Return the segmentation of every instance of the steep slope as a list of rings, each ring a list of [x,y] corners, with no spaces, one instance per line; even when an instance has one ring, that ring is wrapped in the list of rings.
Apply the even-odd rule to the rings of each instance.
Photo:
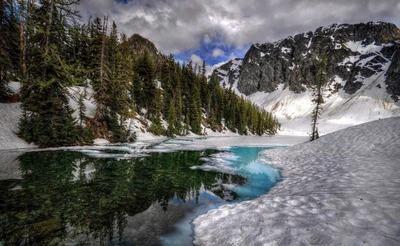
[[[134,56],[136,57],[140,57],[144,55],[146,53],[151,57],[152,57],[155,67],[158,68],[160,67],[163,60],[163,57],[154,44],[149,40],[145,38],[138,34],[133,34],[128,40],[131,49]]]
[[[320,132],[325,133],[334,131],[349,126],[377,119],[400,115],[400,31],[394,24],[380,22],[376,23],[333,25],[329,27],[320,27],[316,31],[289,37],[274,43],[256,44],[251,47],[243,59],[234,60],[213,71],[222,83],[234,88],[236,92],[246,95],[255,102],[276,114],[278,118],[282,123],[286,133],[306,133],[310,128],[310,117],[313,107],[311,101],[312,93],[311,88],[315,83],[315,68],[313,64],[317,56],[325,52],[328,56],[328,64],[327,75],[330,81],[324,86],[325,100],[319,126]],[[240,67],[233,65],[239,63]]]

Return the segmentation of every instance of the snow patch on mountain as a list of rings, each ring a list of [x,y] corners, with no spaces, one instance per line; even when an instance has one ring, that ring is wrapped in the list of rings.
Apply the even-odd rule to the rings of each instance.
[[[315,82],[315,77],[313,64],[321,52],[328,52],[327,83],[324,87],[324,102],[321,116],[318,121],[318,129],[320,134],[325,134],[351,126],[371,121],[400,115],[400,107],[398,79],[400,77],[398,57],[400,50],[400,30],[393,24],[380,22],[379,23],[344,24],[318,28],[315,32],[310,32],[283,39],[273,43],[257,44],[250,47],[240,66],[234,67],[231,61],[218,68],[214,74],[220,81],[222,87],[230,88],[241,96],[247,95],[248,99],[276,115],[282,126],[280,134],[299,135],[308,135],[311,131],[311,114],[315,106],[312,102],[313,94],[311,87]]]
[[[382,72],[374,75],[368,78],[362,78],[363,86],[353,95],[348,94],[342,89],[334,92],[333,84],[344,85],[346,81],[335,75],[334,82],[324,88],[324,98],[325,102],[322,106],[322,114],[318,122],[318,127],[320,134],[325,134],[351,126],[375,120],[396,116],[400,116],[400,104],[393,101],[390,95],[386,93],[384,86],[384,75],[388,66],[384,66]],[[283,126],[280,134],[308,135],[311,130],[311,113],[315,106],[312,102],[313,95],[311,89],[305,92],[300,94],[289,90],[289,88],[284,88],[284,84],[280,84],[276,90],[270,93],[256,92],[248,97],[250,100],[263,107],[268,111],[274,113]]]

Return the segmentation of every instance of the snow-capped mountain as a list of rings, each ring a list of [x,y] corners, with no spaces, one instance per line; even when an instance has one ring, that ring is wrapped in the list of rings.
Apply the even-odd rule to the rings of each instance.
[[[273,43],[257,44],[252,45],[243,59],[235,59],[216,69],[213,74],[219,79],[221,86],[230,87],[240,94],[245,95],[254,102],[274,113],[283,124],[283,131],[290,134],[297,132],[305,134],[310,131],[310,115],[313,109],[311,88],[315,83],[315,69],[314,62],[316,58],[323,53],[327,54],[328,58],[327,70],[328,82],[325,87],[323,110],[319,123],[319,129],[321,133],[328,133],[349,126],[378,119],[400,115],[400,30],[393,24],[381,22],[371,23],[332,25],[328,27],[320,27],[316,31],[297,35]]]

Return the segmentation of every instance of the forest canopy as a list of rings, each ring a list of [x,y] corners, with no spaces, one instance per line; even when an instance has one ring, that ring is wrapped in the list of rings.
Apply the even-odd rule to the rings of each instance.
[[[23,113],[19,126],[19,134],[23,138],[42,147],[90,144],[94,138],[105,138],[115,142],[129,142],[135,140],[135,132],[125,123],[129,118],[145,119],[151,122],[148,126],[148,130],[157,135],[165,135],[171,137],[190,133],[202,134],[204,126],[218,132],[227,129],[240,134],[275,134],[281,124],[269,112],[238,96],[231,90],[222,89],[215,77],[207,78],[205,68],[205,60],[201,66],[194,63],[180,64],[174,60],[172,55],[167,56],[154,51],[155,47],[152,43],[136,34],[130,37],[118,31],[117,24],[106,17],[97,17],[84,21],[79,18],[79,14],[74,7],[80,0],[5,0],[0,2],[0,102],[10,101],[12,93],[8,85],[11,80],[20,81],[22,86],[20,97]],[[78,102],[77,117],[73,117],[69,100],[72,96],[68,89],[75,86],[91,88],[96,106],[94,117],[87,117],[84,101],[88,95],[74,95]]]

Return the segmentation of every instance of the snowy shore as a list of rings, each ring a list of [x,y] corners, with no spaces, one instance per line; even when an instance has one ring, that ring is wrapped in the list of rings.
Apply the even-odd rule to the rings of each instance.
[[[0,103],[0,150],[8,149],[12,149],[29,148],[34,146],[30,145],[16,135],[16,132],[18,132],[18,125],[19,119],[21,115],[21,110],[20,103]]]
[[[195,230],[195,245],[400,245],[400,118],[396,117],[372,122],[342,130],[322,137],[318,140],[283,149],[266,150],[265,157],[275,165],[281,167],[284,179],[267,194],[251,201],[223,206],[197,218],[194,222]]]

